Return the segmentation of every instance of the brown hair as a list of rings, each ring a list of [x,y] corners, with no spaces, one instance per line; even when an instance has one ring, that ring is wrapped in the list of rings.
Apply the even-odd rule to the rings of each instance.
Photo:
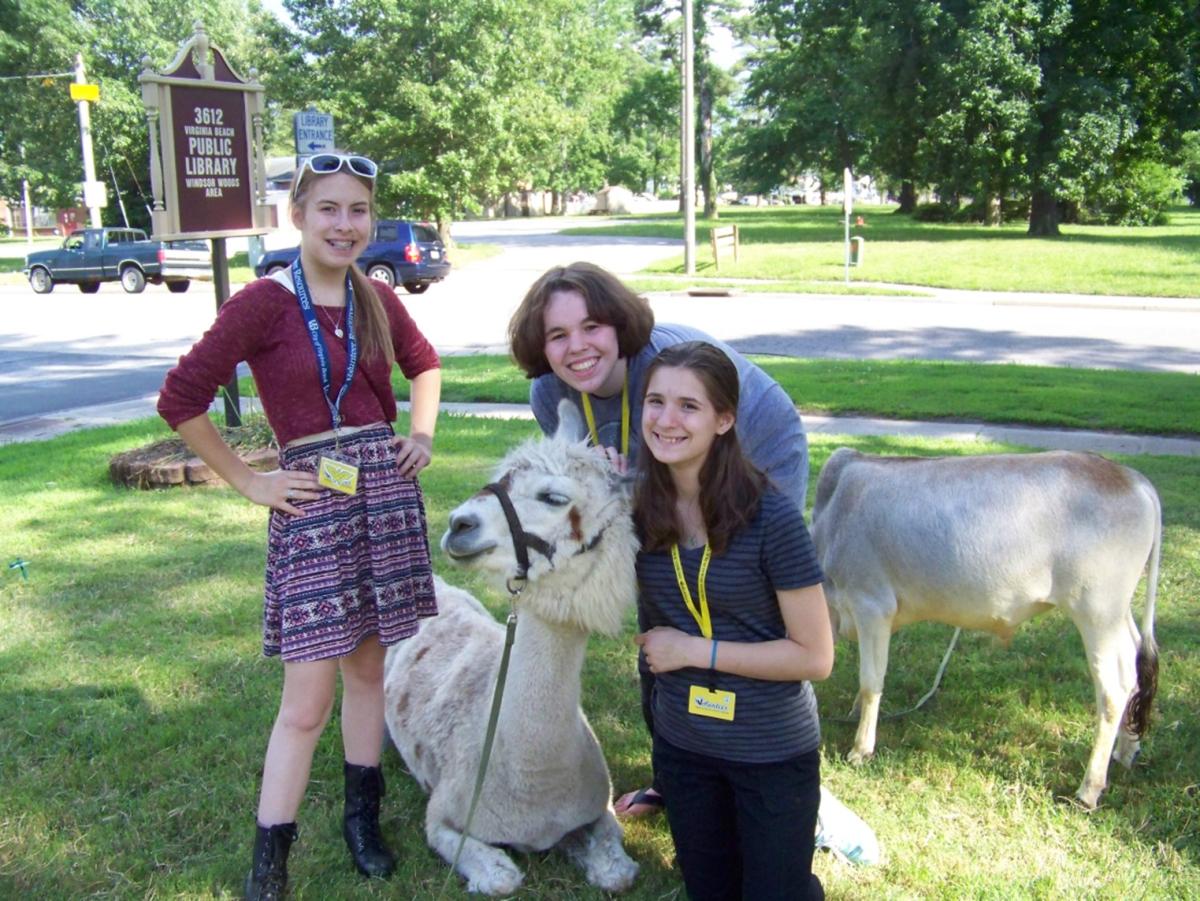
[[[584,297],[589,317],[596,322],[614,327],[617,333],[619,356],[631,358],[649,342],[654,323],[654,315],[646,299],[634,293],[610,272],[590,262],[577,262],[566,266],[554,267],[542,275],[530,288],[510,321],[508,329],[511,357],[530,379],[552,372],[544,352],[545,340],[544,312],[552,294],[559,291],[576,291]]]
[[[728,430],[716,436],[700,471],[700,506],[710,547],[715,554],[724,553],[733,535],[756,515],[761,497],[767,483],[764,475],[744,455],[737,437],[736,424]],[[639,455],[639,476],[635,496],[635,519],[644,549],[650,551],[663,550],[681,540],[682,532],[675,512],[676,490],[668,467],[644,447]],[[716,413],[736,416],[739,397],[739,380],[736,365],[718,348],[704,341],[689,341],[665,348],[651,361],[646,371],[644,384],[648,387],[655,372],[666,367],[686,369],[696,375]]]
[[[364,358],[379,356],[386,360],[390,369],[396,358],[391,335],[391,330],[385,307],[375,288],[356,263],[351,263],[348,270],[354,297],[357,302],[355,332]],[[333,173],[318,173],[304,165],[293,182],[289,197],[290,206],[294,209],[302,209],[307,199],[308,190],[315,181],[342,172],[355,179],[368,188],[370,199],[371,223],[372,230],[375,222],[375,180],[366,178],[345,167]]]

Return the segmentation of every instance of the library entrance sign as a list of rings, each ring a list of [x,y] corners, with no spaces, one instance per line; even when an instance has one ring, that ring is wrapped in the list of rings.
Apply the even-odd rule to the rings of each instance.
[[[153,71],[149,57],[143,59],[144,68],[139,77],[148,121],[152,193],[152,229],[159,240],[186,238],[222,238],[262,234],[269,231],[271,208],[266,205],[263,147],[264,89],[251,69],[249,81],[241,78],[230,66],[219,49],[210,44],[204,25],[196,23],[194,36],[182,45],[174,60],[161,72]]]

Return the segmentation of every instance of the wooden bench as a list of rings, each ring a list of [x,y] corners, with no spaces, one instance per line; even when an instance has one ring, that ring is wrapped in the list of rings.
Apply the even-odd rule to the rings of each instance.
[[[732,248],[734,263],[738,262],[738,254],[739,242],[738,227],[736,224],[722,227],[713,227],[710,232],[710,241],[713,254],[715,270],[719,272],[720,266],[720,252],[722,248]]]

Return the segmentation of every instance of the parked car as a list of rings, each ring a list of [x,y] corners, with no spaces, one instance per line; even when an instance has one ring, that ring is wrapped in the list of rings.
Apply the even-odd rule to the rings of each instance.
[[[141,293],[148,283],[163,284],[173,293],[186,292],[192,279],[212,280],[211,254],[205,241],[178,241],[166,243],[149,239],[143,230],[128,228],[89,228],[75,231],[67,237],[59,248],[31,253],[27,256],[23,270],[35,292],[41,294],[50,293],[56,283],[75,283],[83,293],[97,293],[102,282],[119,280],[127,293]]]
[[[444,245],[435,228],[427,224],[401,220],[378,220],[371,241],[357,260],[358,265],[370,277],[384,282],[393,287],[401,283],[409,294],[418,294],[425,292],[431,284],[445,278],[451,267]],[[299,252],[298,246],[284,249],[267,251],[255,266],[255,272],[260,278],[291,265]]]

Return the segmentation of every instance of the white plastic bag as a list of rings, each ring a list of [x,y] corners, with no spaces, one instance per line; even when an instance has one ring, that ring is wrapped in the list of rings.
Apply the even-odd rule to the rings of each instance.
[[[842,803],[822,785],[816,832],[816,847],[828,849],[840,857],[855,864],[864,865],[879,864],[881,857],[879,843],[872,829],[861,818]]]

